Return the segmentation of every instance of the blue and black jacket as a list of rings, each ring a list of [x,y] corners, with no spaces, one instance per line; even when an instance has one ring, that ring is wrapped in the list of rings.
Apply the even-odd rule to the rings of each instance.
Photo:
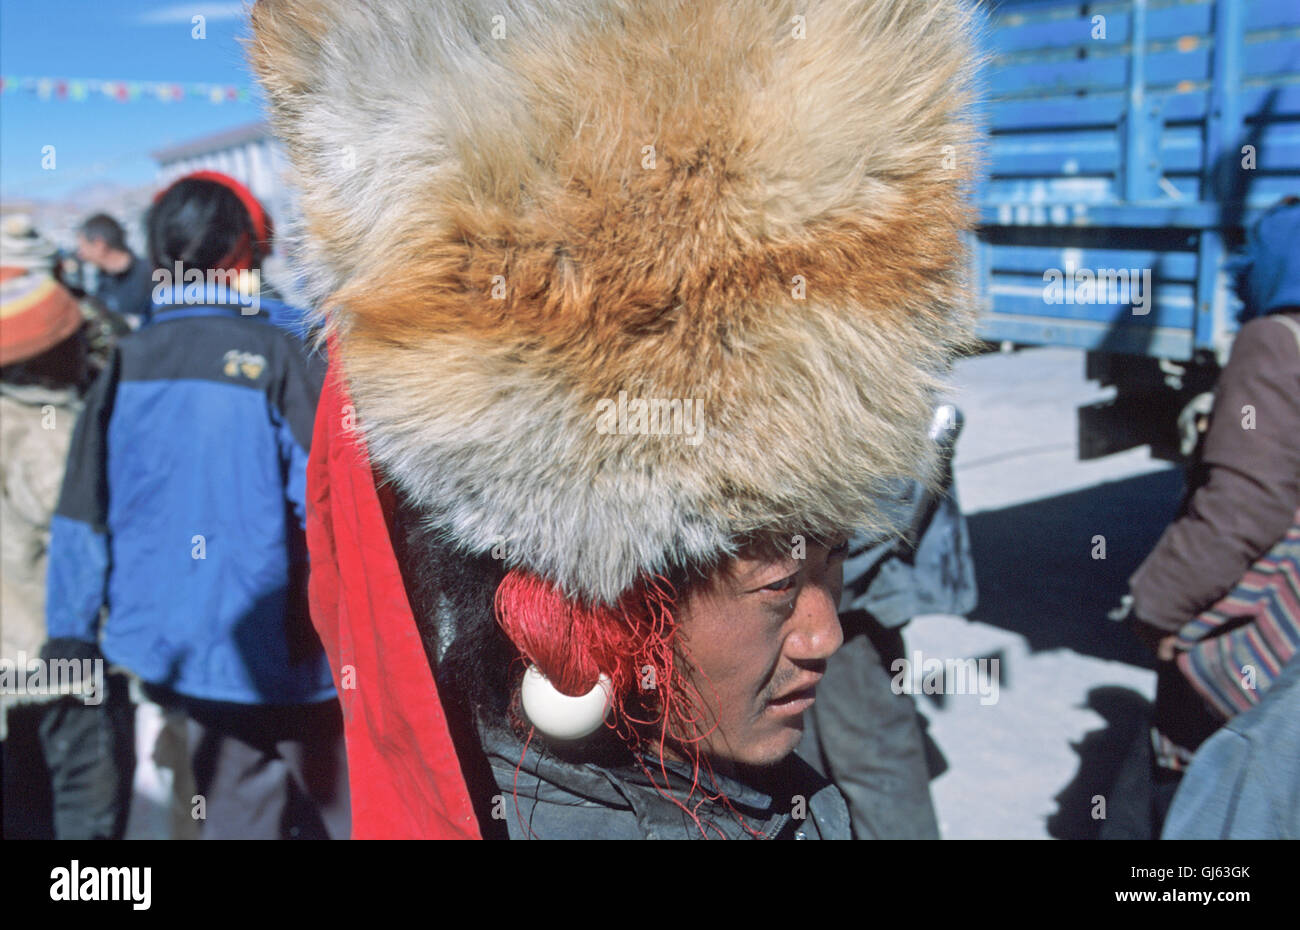
[[[50,639],[98,643],[108,661],[124,665],[146,681],[194,698],[254,704],[310,703],[332,698],[334,690],[327,660],[309,620],[306,604],[305,469],[325,361],[263,314],[247,315],[247,306],[158,307],[151,325],[121,340],[111,362],[92,387],[74,433],[60,499],[53,521],[48,573],[47,630]]]

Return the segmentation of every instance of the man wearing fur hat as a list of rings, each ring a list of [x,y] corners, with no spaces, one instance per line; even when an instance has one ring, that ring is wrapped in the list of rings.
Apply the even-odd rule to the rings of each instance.
[[[333,359],[316,424],[309,475],[313,618],[330,653],[347,718],[355,836],[848,837],[844,800],[793,753],[827,661],[843,640],[836,613],[847,537],[894,530],[877,499],[891,483],[931,471],[927,428],[940,374],[971,333],[963,279],[974,129],[967,117],[973,62],[969,8],[961,2],[649,0],[346,3],[261,1],[254,10],[251,55],[292,160],[305,220],[299,254],[322,306]]]

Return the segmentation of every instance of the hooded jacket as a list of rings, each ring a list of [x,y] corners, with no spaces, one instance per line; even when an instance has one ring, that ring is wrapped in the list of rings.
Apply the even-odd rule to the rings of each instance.
[[[1300,254],[1295,245],[1300,232],[1300,203],[1268,211],[1251,231],[1246,252],[1235,264],[1246,314],[1250,317],[1236,335],[1231,356],[1216,385],[1214,405],[1201,456],[1189,472],[1188,489],[1180,513],[1130,581],[1136,617],[1164,631],[1174,633],[1229,592],[1252,565],[1300,519],[1300,347],[1293,331],[1272,316],[1281,314],[1300,324]]]
[[[250,704],[296,704],[327,700],[335,695],[326,659],[306,614],[305,469],[323,361],[264,317],[244,314],[239,306],[180,306],[161,309],[148,327],[123,339],[109,364],[89,391],[71,443],[67,469],[52,526],[46,609],[48,637],[100,645],[106,658],[128,668],[144,680],[194,698]]]

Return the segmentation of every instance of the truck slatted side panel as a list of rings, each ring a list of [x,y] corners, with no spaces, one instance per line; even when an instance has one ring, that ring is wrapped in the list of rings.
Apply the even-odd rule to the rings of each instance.
[[[989,340],[1061,345],[1177,360],[1226,351],[1236,327],[1236,304],[1219,269],[1242,224],[1286,194],[1300,194],[1300,4],[1293,0],[1146,0],[1088,4],[1043,0],[1004,0],[988,4],[986,44],[993,58],[985,74],[984,118],[990,135],[987,175],[980,184],[981,223],[974,255],[982,305],[981,334]]]

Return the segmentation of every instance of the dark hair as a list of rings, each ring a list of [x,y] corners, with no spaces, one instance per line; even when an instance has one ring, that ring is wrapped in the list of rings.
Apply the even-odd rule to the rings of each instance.
[[[35,385],[51,389],[74,387],[80,394],[86,388],[91,374],[88,364],[86,342],[83,329],[80,328],[59,343],[34,357],[0,368],[0,381],[17,386]]]
[[[238,197],[223,185],[213,181],[189,178],[176,183],[150,209],[147,221],[149,254],[156,267],[171,268],[178,262],[185,268],[215,269],[224,257],[231,253],[242,236],[254,237],[252,221]]]
[[[102,241],[111,249],[118,251],[128,251],[125,234],[123,228],[113,217],[106,214],[100,213],[92,216],[83,222],[80,228],[80,234],[89,241]]]
[[[438,693],[476,815],[485,838],[506,838],[505,823],[490,816],[498,788],[480,742],[479,728],[508,729],[510,667],[517,653],[494,619],[492,604],[495,590],[503,574],[501,563],[487,558],[467,558],[430,529],[417,510],[396,487],[392,540],[420,637],[438,688]]]

